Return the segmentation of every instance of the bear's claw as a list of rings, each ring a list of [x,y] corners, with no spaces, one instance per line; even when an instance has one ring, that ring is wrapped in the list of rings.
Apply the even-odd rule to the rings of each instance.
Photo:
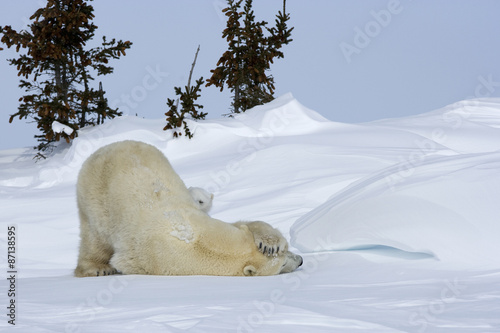
[[[286,252],[286,241],[283,237],[279,237],[275,236],[266,235],[260,237],[259,243],[262,243],[262,246],[259,247],[259,251],[268,256],[274,256],[281,255]]]
[[[96,275],[94,275],[98,277],[101,276],[107,276],[117,274],[118,272],[115,268],[111,267],[102,269],[96,271]]]
[[[265,255],[270,256],[275,255],[279,255],[280,253],[280,246],[275,247],[273,246],[267,245],[263,245],[263,243],[261,242],[259,242],[259,247],[258,245],[259,252],[263,253]]]
[[[267,256],[274,256],[281,255],[287,252],[288,244],[286,240],[281,233],[270,225],[264,222],[258,221],[254,221],[252,222],[240,222],[234,223],[238,226],[244,225],[252,234],[254,238],[255,245],[261,253]]]

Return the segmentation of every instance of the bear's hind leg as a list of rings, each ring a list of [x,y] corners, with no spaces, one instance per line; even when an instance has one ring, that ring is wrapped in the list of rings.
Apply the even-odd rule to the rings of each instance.
[[[81,238],[78,261],[74,274],[77,277],[102,276],[116,274],[117,271],[109,262],[113,253],[113,249],[107,244],[101,240],[97,234],[90,232],[87,218],[80,213],[81,229],[80,234]]]

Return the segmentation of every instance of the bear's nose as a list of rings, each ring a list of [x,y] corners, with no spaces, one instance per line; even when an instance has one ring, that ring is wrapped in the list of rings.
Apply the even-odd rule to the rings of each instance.
[[[303,258],[300,256],[299,255],[300,259],[300,263],[298,267],[302,266],[303,262]]]

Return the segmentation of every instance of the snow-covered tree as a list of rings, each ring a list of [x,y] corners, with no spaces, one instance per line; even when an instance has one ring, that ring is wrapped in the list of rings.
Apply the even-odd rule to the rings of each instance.
[[[132,43],[114,40],[108,41],[103,37],[102,46],[90,49],[86,48],[86,43],[93,38],[97,27],[91,22],[94,17],[93,8],[86,0],[47,0],[46,6],[37,10],[30,18],[33,22],[28,26],[28,30],[16,31],[9,26],[0,27],[2,35],[1,41],[9,47],[15,46],[18,53],[21,48],[28,51],[14,59],[9,59],[10,64],[17,67],[18,75],[22,77],[19,86],[29,93],[20,98],[20,105],[17,113],[10,116],[9,123],[15,118],[24,119],[31,118],[35,120],[42,134],[35,136],[38,140],[39,157],[44,157],[43,152],[52,147],[52,143],[64,138],[68,143],[75,137],[79,128],[91,124],[96,124],[120,114],[116,109],[111,109],[108,105],[102,89],[93,89],[90,82],[94,80],[93,75],[106,75],[112,73],[113,68],[108,65],[110,59],[116,59],[125,54],[125,50],[131,47]],[[54,121],[73,129],[70,134],[68,130],[59,132],[54,131],[52,125]]]

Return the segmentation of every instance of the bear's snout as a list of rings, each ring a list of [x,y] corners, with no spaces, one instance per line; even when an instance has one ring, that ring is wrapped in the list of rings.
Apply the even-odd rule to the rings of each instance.
[[[303,264],[303,258],[299,255],[297,255],[291,252],[287,252],[286,256],[287,256],[285,264],[284,264],[280,273],[288,273],[293,271],[299,267]]]

